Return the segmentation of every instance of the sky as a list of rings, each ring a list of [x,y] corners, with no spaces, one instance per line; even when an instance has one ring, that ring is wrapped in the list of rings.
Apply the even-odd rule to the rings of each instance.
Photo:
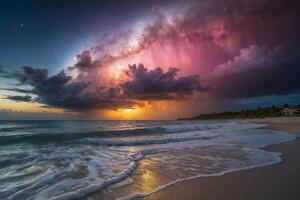
[[[127,120],[140,119],[174,119],[195,116],[202,113],[217,112],[225,110],[236,110],[273,105],[300,104],[300,3],[296,0],[178,0],[125,0],[121,1],[115,0],[0,0],[0,119],[123,119]]]

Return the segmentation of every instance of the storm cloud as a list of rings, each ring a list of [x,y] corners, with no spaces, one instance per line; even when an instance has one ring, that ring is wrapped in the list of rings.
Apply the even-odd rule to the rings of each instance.
[[[65,71],[61,71],[57,74],[49,77],[47,69],[36,69],[27,66],[22,68],[22,70],[11,74],[10,77],[18,81],[22,85],[30,85],[32,89],[28,90],[13,88],[7,90],[23,93],[31,93],[36,96],[35,101],[50,106],[73,110],[103,109],[130,108],[136,105],[144,105],[138,100],[148,100],[152,101],[163,100],[181,100],[195,92],[202,92],[208,89],[200,84],[198,75],[182,77],[176,77],[179,69],[171,68],[165,73],[160,67],[150,71],[141,64],[137,65],[130,65],[124,73],[129,79],[116,85],[112,86],[99,85],[96,89],[90,89],[88,81],[78,81],[70,76],[66,75]],[[24,96],[7,96],[9,100],[30,102],[34,100],[30,95]]]
[[[43,82],[47,80],[48,74],[48,70],[46,69],[35,69],[29,66],[23,66],[20,71],[17,71],[11,74],[11,78],[12,77],[19,81],[21,85],[22,84],[35,85]]]
[[[101,65],[99,61],[100,60],[94,60],[92,56],[92,52],[89,50],[85,50],[80,54],[76,55],[76,57],[77,61],[75,65],[71,67],[69,67],[69,70],[77,69],[82,71],[86,71],[91,69],[93,68],[100,67]]]
[[[0,88],[3,90],[16,92],[20,93],[31,94],[34,92],[31,90],[16,88]]]
[[[120,85],[125,96],[131,98],[149,100],[153,99],[157,100],[172,99],[184,99],[188,95],[189,97],[192,93],[197,91],[200,92],[206,91],[209,88],[202,85],[199,80],[199,76],[197,75],[182,77],[177,77],[177,74],[180,70],[176,68],[170,68],[165,72],[160,68],[156,68],[152,70],[146,69],[142,63],[138,65],[130,65],[128,70],[126,72],[127,76],[131,79]]]
[[[27,95],[25,96],[8,96],[7,99],[15,101],[29,102],[33,101],[33,98],[31,96]]]
[[[71,81],[72,77],[67,75],[62,71],[57,74],[53,76],[48,76],[48,71],[45,69],[35,69],[31,67],[23,67],[21,71],[13,73],[9,76],[17,80],[23,85],[28,85],[32,87],[32,94],[37,96],[35,100],[37,102],[50,106],[74,110],[79,110],[99,108],[112,108],[118,106],[124,106],[129,107],[133,105],[132,102],[121,99],[122,100],[117,100],[109,98],[108,94],[103,91],[95,91],[91,92],[84,90],[88,87],[89,83],[82,81]],[[31,100],[27,96],[23,97],[20,96],[7,97],[12,100],[27,101]],[[18,92],[23,92],[22,90],[18,90],[12,89]]]
[[[141,54],[145,51],[155,51],[165,46],[177,48],[171,54],[165,53],[163,57],[172,57],[166,67],[183,65],[187,60],[180,57],[189,57],[193,70],[198,73],[204,71],[197,66],[201,66],[207,70],[212,70],[216,66],[229,60],[238,55],[241,49],[246,48],[252,45],[275,45],[283,40],[290,40],[294,39],[298,40],[298,36],[300,32],[299,23],[300,18],[299,14],[299,2],[292,0],[281,1],[277,0],[254,0],[248,1],[242,0],[209,1],[193,1],[187,2],[185,6],[180,6],[172,12],[166,13],[158,9],[154,9],[152,19],[143,26],[141,31],[130,30],[122,34],[111,33],[109,38],[104,39],[91,48],[96,60],[103,65],[132,57]],[[180,55],[181,50],[185,51],[184,56]],[[144,61],[140,61],[147,65]]]
[[[232,60],[218,66],[215,69],[211,83],[214,87],[214,94],[222,98],[235,98],[252,97],[272,95],[283,95],[296,93],[300,92],[300,81],[299,77],[300,71],[300,50],[297,48],[289,46],[278,46],[274,47],[260,46],[251,46],[248,48],[242,49],[239,55]]]
[[[5,89],[27,95],[25,96],[8,96],[7,98],[16,101],[35,101],[49,106],[72,110],[131,108],[145,101],[178,100],[182,101],[195,97],[200,93],[223,100],[271,95],[284,95],[300,93],[300,48],[300,28],[299,1],[293,0],[230,0],[218,1],[212,0],[198,2],[197,0],[171,6],[167,9],[152,8],[153,15],[128,25],[129,30],[111,31],[108,36],[96,41],[88,48],[77,54],[75,64],[56,74],[50,76],[47,69],[37,69],[29,66],[23,67],[18,71],[11,73],[5,73],[3,76],[17,80],[21,88],[7,88]],[[32,88],[24,90],[21,86],[29,86]],[[144,63],[137,65],[133,63]]]

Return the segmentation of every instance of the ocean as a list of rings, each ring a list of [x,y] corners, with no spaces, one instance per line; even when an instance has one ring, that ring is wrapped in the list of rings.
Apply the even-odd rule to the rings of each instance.
[[[281,154],[277,152],[269,152],[259,149],[260,147],[292,140],[296,137],[287,133],[262,129],[266,125],[234,121],[230,122],[168,121],[0,121],[0,199],[15,200],[37,200],[51,199],[55,200],[82,199],[134,199],[140,197],[144,197],[177,183],[197,178],[222,175],[229,172],[273,164],[281,162]]]

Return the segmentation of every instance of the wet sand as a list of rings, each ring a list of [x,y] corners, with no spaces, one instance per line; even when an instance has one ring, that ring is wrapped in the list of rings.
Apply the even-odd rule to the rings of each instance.
[[[281,163],[242,171],[233,172],[225,175],[205,178],[201,178],[189,181],[182,182],[171,186],[163,190],[144,198],[144,199],[151,200],[157,199],[172,200],[176,199],[181,200],[197,199],[210,200],[281,200],[285,199],[290,200],[300,200],[300,138],[293,141],[274,145],[263,148],[264,150],[283,153],[283,160]],[[266,129],[283,131],[292,133],[300,137],[300,116],[299,118],[274,118],[247,120],[251,122],[262,123],[270,125]]]

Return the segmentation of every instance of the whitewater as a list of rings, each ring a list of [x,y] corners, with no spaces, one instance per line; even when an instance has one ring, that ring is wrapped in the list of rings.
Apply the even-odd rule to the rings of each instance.
[[[15,200],[29,200],[44,199],[62,200],[77,199],[133,199],[148,196],[165,188],[183,181],[210,176],[217,176],[234,171],[274,164],[281,162],[281,153],[265,151],[259,148],[269,145],[294,140],[295,136],[289,133],[267,130],[266,125],[235,121],[229,122],[169,121],[0,121],[0,199]]]

